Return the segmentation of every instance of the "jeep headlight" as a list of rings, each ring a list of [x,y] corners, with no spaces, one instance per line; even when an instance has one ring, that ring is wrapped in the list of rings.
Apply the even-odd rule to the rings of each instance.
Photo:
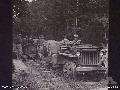
[[[76,55],[79,56],[80,56],[80,52],[77,52]]]

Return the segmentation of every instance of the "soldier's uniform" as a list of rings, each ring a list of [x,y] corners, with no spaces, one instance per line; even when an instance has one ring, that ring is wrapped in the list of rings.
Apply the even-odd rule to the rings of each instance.
[[[78,40],[78,35],[76,33],[74,36],[73,44],[81,44],[81,40]]]
[[[30,45],[34,43],[31,35],[30,38],[29,37],[28,42]]]
[[[39,36],[38,45],[42,46],[43,45],[45,41],[44,36],[41,36],[40,38]]]
[[[62,40],[62,42],[63,44],[68,45],[70,42],[66,37]]]
[[[44,53],[44,43],[45,41],[44,36],[43,36],[39,37],[39,38],[37,46],[37,49],[39,57],[42,58],[42,57]]]
[[[108,73],[108,49],[102,49],[100,53],[101,55],[100,54],[101,62],[98,64],[101,65],[106,68],[106,72],[104,73]]]
[[[36,46],[37,44],[39,39],[35,38],[34,37],[33,42]]]
[[[21,34],[19,34],[17,38],[16,43],[17,55],[17,59],[21,59],[23,53],[22,46],[22,41]]]

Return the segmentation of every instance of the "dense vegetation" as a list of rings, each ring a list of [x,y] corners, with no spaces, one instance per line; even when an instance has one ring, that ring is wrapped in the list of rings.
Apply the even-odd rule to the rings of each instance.
[[[78,27],[80,28],[77,32],[82,40],[84,41],[82,42],[88,43],[99,44],[100,42],[104,42],[104,36],[107,31],[108,34],[108,29],[109,25],[108,20],[109,14],[108,16],[109,1],[107,0],[79,0],[78,7],[77,6],[76,0],[33,0],[32,2],[28,2],[24,0],[13,0],[13,16],[14,14],[13,21],[13,27],[14,35],[18,33],[19,33],[36,36],[41,34],[45,35],[46,39],[50,39],[61,40],[66,33],[69,37],[69,35],[73,34],[73,33],[70,27],[69,30],[66,31],[66,19],[75,18],[73,17],[78,17]]]

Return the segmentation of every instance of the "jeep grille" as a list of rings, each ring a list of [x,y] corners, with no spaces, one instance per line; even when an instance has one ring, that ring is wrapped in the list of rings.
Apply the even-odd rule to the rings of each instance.
[[[97,65],[99,62],[99,52],[95,51],[82,51],[81,55],[82,65]]]

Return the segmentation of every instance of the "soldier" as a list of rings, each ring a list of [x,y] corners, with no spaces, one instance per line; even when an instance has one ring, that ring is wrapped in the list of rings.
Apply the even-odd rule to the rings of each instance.
[[[62,43],[67,45],[71,42],[67,39],[67,37],[66,35],[62,41]]]
[[[44,48],[43,50],[44,46],[45,40],[43,35],[42,34],[39,38],[37,46],[37,49],[39,57],[42,58],[44,53]]]
[[[73,44],[81,44],[81,40],[78,40],[78,35],[76,33],[74,36]]]
[[[106,68],[106,72],[105,72],[107,75],[108,71],[108,49],[102,49],[100,53],[101,61],[99,64],[104,67]]]
[[[44,36],[42,34],[39,38],[38,43],[38,45],[42,46],[44,44],[45,40]]]
[[[20,33],[17,37],[16,43],[17,47],[16,45],[17,51],[17,59],[21,59],[22,57],[23,52],[22,47],[22,38]]]
[[[39,39],[38,38],[34,38],[33,41],[33,42],[36,46]]]
[[[28,36],[27,35],[23,38],[23,42],[24,46],[28,45]]]
[[[28,41],[28,36],[26,35],[23,39],[23,53],[25,54],[27,49]]]
[[[29,45],[30,44],[31,44],[35,43],[33,41],[33,37],[31,35],[28,40]]]

